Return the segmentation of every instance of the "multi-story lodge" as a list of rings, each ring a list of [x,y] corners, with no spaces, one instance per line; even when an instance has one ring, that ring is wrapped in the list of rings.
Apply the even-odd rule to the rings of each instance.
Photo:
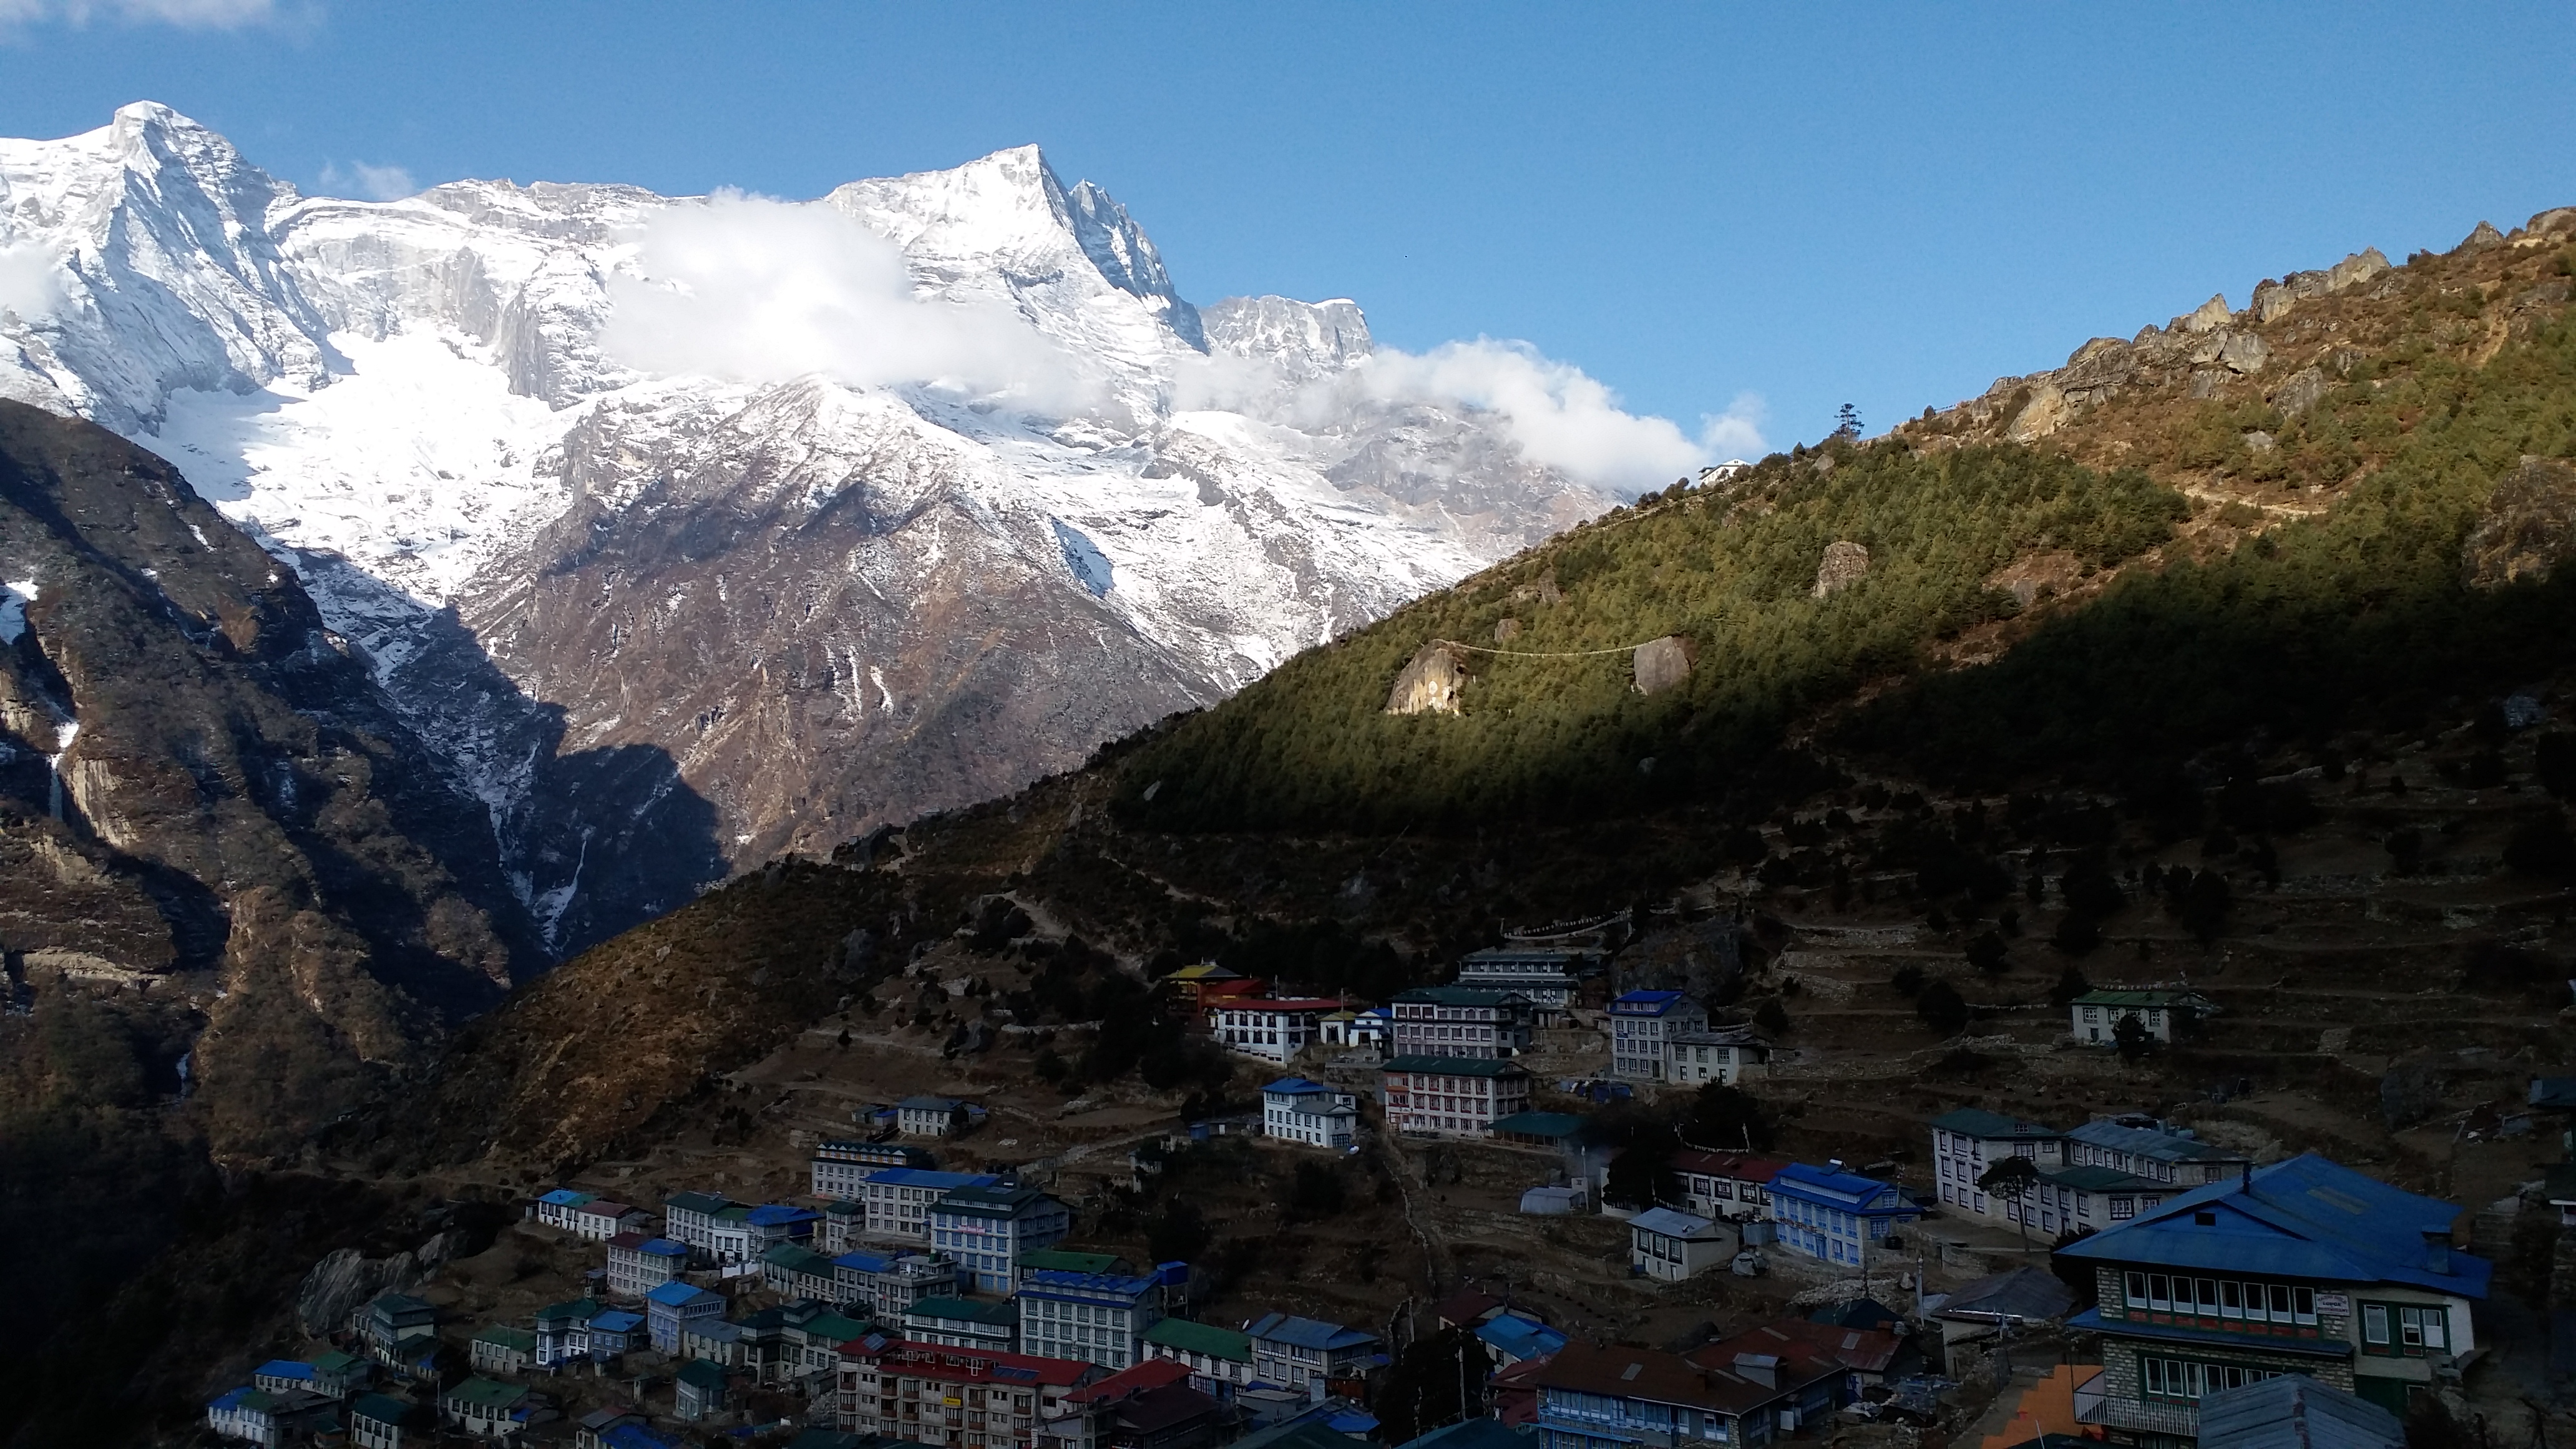
[[[825,1140],[814,1148],[810,1161],[812,1195],[826,1200],[860,1198],[861,1186],[870,1174],[890,1168],[932,1169],[937,1160],[926,1150],[894,1143],[857,1140]]]
[[[2065,1134],[2040,1123],[1974,1108],[1962,1108],[1940,1115],[1931,1121],[1936,1196],[1943,1206],[1962,1215],[1997,1221],[2005,1220],[2005,1204],[1978,1185],[1995,1164],[2010,1156],[2030,1159],[2038,1172],[2045,1173],[2067,1166]]]
[[[949,1193],[962,1189],[992,1187],[1001,1180],[992,1175],[903,1168],[878,1170],[862,1180],[860,1199],[865,1208],[866,1232],[872,1237],[928,1242],[930,1206]]]
[[[1061,1241],[1069,1230],[1069,1214],[1064,1204],[1033,1187],[992,1186],[959,1188],[932,1204],[928,1218],[932,1248],[956,1261],[978,1291],[1007,1294],[1015,1288],[1019,1254]]]
[[[1007,1449],[1034,1444],[1041,1421],[1061,1418],[1071,1410],[1064,1400],[1069,1391],[1105,1376],[1106,1371],[1093,1364],[984,1349],[924,1344],[892,1339],[880,1334],[842,1345],[838,1355],[839,1427],[944,1449]]]
[[[927,1253],[876,1253],[855,1249],[833,1258],[836,1301],[887,1322],[895,1321],[914,1303],[926,1297],[950,1295],[955,1287],[955,1264]]]
[[[1706,1217],[1739,1221],[1769,1217],[1770,1184],[1790,1163],[1745,1153],[1722,1153],[1686,1150],[1674,1153],[1670,1160],[1690,1212]]]
[[[1213,1037],[1232,1051],[1284,1065],[1307,1046],[1321,1041],[1321,1019],[1341,1009],[1343,1002],[1326,998],[1218,998],[1208,1012]]]
[[[1319,1082],[1292,1076],[1272,1081],[1263,1087],[1263,1133],[1271,1138],[1334,1150],[1346,1150],[1354,1145],[1357,1114],[1356,1098]]]
[[[2206,1394],[2285,1374],[2304,1374],[2402,1414],[2415,1398],[2478,1355],[2471,1305],[2487,1296],[2491,1264],[2452,1248],[2456,1206],[2399,1190],[2310,1154],[2195,1188],[2060,1249],[2059,1256],[2094,1266],[2099,1305],[2068,1320],[2070,1329],[2100,1334],[2103,1367],[2094,1404],[2079,1398],[2078,1419],[2101,1426],[2115,1443],[2181,1449],[2198,1437],[2198,1404]]]
[[[1833,1167],[1822,1168],[1800,1163],[1782,1169],[1770,1184],[1772,1219],[1779,1224],[1776,1240],[1784,1247],[1833,1264],[1856,1266],[1868,1263],[1867,1250],[1883,1241],[1895,1227],[1918,1220],[1922,1210],[1895,1185]]]
[[[2146,1037],[2165,1043],[2171,1042],[2188,1021],[2213,1015],[2218,1009],[2210,999],[2193,990],[2099,990],[2076,997],[2069,1007],[2072,1033],[2077,1042],[2089,1045],[2115,1045],[2120,1021],[2134,1018]]]
[[[1392,997],[1391,1051],[1394,1055],[1505,1058],[1529,1047],[1533,1014],[1530,1000],[1516,993],[1447,986],[1411,989]]]
[[[1479,950],[1462,957],[1455,984],[1464,988],[1511,992],[1530,1000],[1536,1013],[1551,1025],[1575,1004],[1581,970],[1599,957],[1593,952],[1506,947]]]
[[[1433,1136],[1490,1137],[1496,1121],[1527,1110],[1530,1100],[1530,1074],[1505,1061],[1458,1057],[1398,1056],[1385,1063],[1381,1070],[1387,1123],[1397,1132]]]
[[[1273,1312],[1247,1326],[1256,1380],[1302,1392],[1318,1379],[1328,1381],[1359,1377],[1378,1358],[1380,1342],[1374,1334],[1336,1324]]]
[[[1742,1025],[1698,1031],[1685,1031],[1666,1038],[1663,1081],[1681,1085],[1735,1085],[1749,1078],[1766,1075],[1771,1047],[1759,1038],[1752,1027]]]
[[[1626,1080],[1654,1082],[1665,1080],[1667,1043],[1685,1033],[1703,1032],[1708,1026],[1706,1010],[1682,992],[1671,990],[1636,990],[1614,997],[1609,1006],[1613,1076]]]
[[[1155,1278],[1111,1273],[1074,1272],[1042,1269],[1026,1272],[1016,1295],[1020,1308],[1021,1350],[1044,1357],[1080,1360],[1115,1370],[1130,1367],[1144,1359],[1143,1335],[1161,1317],[1159,1288]]]
[[[1715,1449],[1757,1449],[1836,1408],[1846,1369],[1795,1344],[1777,1353],[1737,1352],[1719,1361],[1642,1349],[1596,1346],[1576,1340],[1520,1378],[1536,1390],[1537,1449],[1680,1449],[1697,1444]]]

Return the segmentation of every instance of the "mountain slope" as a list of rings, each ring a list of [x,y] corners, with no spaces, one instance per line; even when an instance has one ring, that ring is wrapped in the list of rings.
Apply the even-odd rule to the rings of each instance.
[[[482,800],[516,891],[559,951],[675,905],[732,866],[1011,789],[1171,710],[1210,703],[1289,656],[1600,509],[1610,494],[1524,457],[1504,417],[1399,385],[1356,385],[1371,356],[1365,321],[1349,301],[1229,300],[1207,327],[1136,220],[1096,185],[1064,185],[1033,146],[943,171],[852,183],[811,204],[661,197],[631,187],[459,181],[392,204],[302,197],[166,107],[134,105],[88,136],[0,147],[0,394],[99,419],[179,462],[214,502],[290,566],[459,786]],[[630,844],[651,838],[672,846],[649,863]]]

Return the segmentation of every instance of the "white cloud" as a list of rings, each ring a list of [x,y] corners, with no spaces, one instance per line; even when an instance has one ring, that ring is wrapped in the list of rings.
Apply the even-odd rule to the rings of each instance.
[[[66,296],[62,276],[51,251],[35,242],[0,245],[0,311],[14,312],[20,319],[30,321],[50,315]]]
[[[608,354],[625,365],[656,374],[696,374],[743,382],[773,382],[818,373],[854,387],[924,382],[976,396],[999,396],[1035,410],[1069,411],[1098,396],[1073,359],[1011,310],[917,297],[899,249],[827,206],[722,192],[702,203],[675,204],[641,227],[635,235],[638,276],[622,273],[610,280],[611,315],[601,337]]]
[[[392,201],[415,195],[421,189],[407,169],[393,165],[378,166],[362,162],[352,162],[345,170],[336,163],[326,163],[320,173],[319,184],[327,194],[351,193],[359,200]]]
[[[1667,418],[1627,413],[1613,390],[1573,365],[1549,359],[1527,344],[1480,338],[1472,342],[1450,342],[1419,354],[1381,347],[1349,369],[1294,386],[1265,363],[1220,355],[1182,376],[1180,389],[1188,405],[1230,408],[1276,416],[1306,427],[1326,424],[1358,403],[1421,404],[1478,410],[1498,417],[1503,431],[1533,461],[1581,482],[1631,494],[1664,486],[1707,464],[1737,456],[1758,456],[1767,449],[1759,429],[1762,402],[1754,394],[1739,395],[1722,414],[1703,416],[1695,437]]]
[[[102,19],[132,24],[165,24],[194,29],[228,29],[263,23],[279,18],[275,0],[0,0],[0,27],[58,22],[78,27]]]

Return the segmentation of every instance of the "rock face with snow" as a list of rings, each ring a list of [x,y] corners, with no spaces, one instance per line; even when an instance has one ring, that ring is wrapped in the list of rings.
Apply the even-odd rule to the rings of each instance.
[[[629,187],[460,181],[390,204],[303,197],[166,107],[133,105],[102,130],[58,141],[0,141],[0,396],[99,420],[176,462],[200,492],[287,565],[456,788],[479,801],[518,898],[558,952],[672,906],[732,866],[1009,790],[1163,714],[1216,700],[1289,656],[1593,513],[1608,495],[1527,460],[1491,414],[1371,384],[1368,325],[1355,304],[1256,297],[1192,307],[1137,221],[1096,185],[1064,185],[1033,146],[946,171],[855,182],[803,205],[667,198]]]

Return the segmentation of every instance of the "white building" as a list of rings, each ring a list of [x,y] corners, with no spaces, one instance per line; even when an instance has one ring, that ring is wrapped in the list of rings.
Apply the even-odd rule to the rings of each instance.
[[[558,1188],[540,1196],[531,1204],[528,1215],[541,1224],[569,1232],[574,1230],[573,1216],[576,1211],[594,1201],[594,1195],[567,1188]]]
[[[741,1206],[720,1195],[689,1192],[675,1195],[665,1201],[665,1235],[707,1256],[717,1256],[716,1232],[719,1215]]]
[[[1515,993],[1449,986],[1413,989],[1397,994],[1390,1003],[1393,1019],[1389,1050],[1396,1055],[1502,1058],[1529,1047],[1534,1012],[1528,999]]]
[[[1178,1361],[1190,1370],[1192,1387],[1224,1399],[1255,1381],[1250,1335],[1243,1332],[1169,1316],[1157,1322],[1143,1334],[1146,1357]]]
[[[1705,1032],[1708,1023],[1705,1009],[1682,992],[1671,990],[1636,990],[1614,998],[1609,1007],[1613,1076],[1630,1081],[1663,1081],[1666,1074],[1666,1043],[1686,1033]]]
[[[1458,1057],[1397,1056],[1381,1067],[1387,1123],[1398,1133],[1433,1136],[1491,1137],[1495,1121],[1529,1109],[1531,1079],[1526,1071],[1510,1063],[1493,1059]]]
[[[2171,1043],[2184,1020],[2205,1018],[2217,1012],[2216,1004],[2195,991],[2150,989],[2093,991],[2076,998],[2070,1005],[2071,1033],[2080,1044],[2115,1045],[2118,1025],[2123,1018],[2136,1018],[2148,1037],[2160,1043]]]
[[[1770,1184],[1789,1164],[1786,1160],[1761,1157],[1746,1153],[1720,1153],[1686,1150],[1674,1153],[1669,1162],[1682,1187],[1687,1211],[1701,1216],[1733,1220],[1765,1219],[1769,1216]]]
[[[1291,1076],[1267,1084],[1263,1089],[1265,1136],[1331,1150],[1346,1150],[1354,1144],[1357,1115],[1356,1097],[1310,1080]]]
[[[810,1159],[811,1195],[825,1199],[857,1199],[861,1194],[861,1184],[869,1174],[890,1168],[935,1169],[937,1161],[924,1149],[895,1143],[854,1140],[828,1140],[817,1144]]]
[[[1001,1179],[991,1175],[893,1167],[873,1173],[862,1180],[860,1199],[865,1209],[868,1236],[920,1242],[928,1242],[930,1206],[940,1198],[958,1189],[990,1187]]]
[[[1552,1020],[1572,1007],[1578,988],[1578,972],[1594,957],[1593,953],[1542,949],[1499,948],[1475,951],[1462,958],[1455,984],[1465,988],[1513,992],[1528,999],[1541,1017]]]
[[[1733,1086],[1747,1079],[1766,1075],[1770,1048],[1756,1036],[1749,1025],[1708,1030],[1682,1032],[1666,1038],[1663,1081],[1693,1086],[1711,1083]]]
[[[618,1235],[608,1241],[606,1255],[607,1291],[620,1298],[640,1298],[654,1288],[680,1277],[686,1267],[690,1250],[684,1243],[635,1231]]]
[[[1152,1277],[1039,1269],[1025,1274],[1015,1296],[1019,1307],[1020,1352],[1041,1357],[1089,1362],[1117,1371],[1135,1365],[1145,1357],[1143,1336],[1160,1318],[1160,1289]]]
[[[1652,1279],[1679,1282],[1730,1262],[1738,1250],[1737,1230],[1703,1216],[1655,1206],[1631,1217],[1631,1262]]]
[[[1325,1045],[1357,1049],[1385,1049],[1393,1022],[1388,1008],[1380,1007],[1363,1010],[1345,1010],[1327,1014],[1321,1021],[1321,1040]]]
[[[1343,1007],[1341,1001],[1324,998],[1277,999],[1273,998],[1237,999],[1220,999],[1209,1010],[1212,1034],[1230,1050],[1283,1065],[1308,1045],[1321,1042],[1321,1019]]]
[[[638,1208],[603,1198],[595,1198],[571,1211],[568,1227],[576,1235],[589,1241],[606,1242],[622,1233],[640,1230],[649,1223],[649,1214]]]
[[[955,1288],[955,1264],[927,1253],[874,1253],[856,1249],[833,1257],[836,1300],[887,1323],[895,1320],[922,1298],[951,1295]]]
[[[1272,1312],[1247,1326],[1257,1379],[1289,1390],[1308,1391],[1315,1380],[1351,1379],[1365,1371],[1381,1345],[1376,1335],[1342,1325]]]
[[[898,1130],[906,1136],[947,1137],[964,1131],[970,1119],[969,1105],[961,1100],[932,1095],[916,1095],[905,1098],[897,1104]]]
[[[979,1186],[956,1189],[932,1204],[928,1215],[932,1249],[956,1261],[976,1290],[992,1293],[1010,1293],[1016,1285],[1019,1254],[1057,1244],[1070,1230],[1069,1212],[1063,1203],[1032,1187]]]
[[[1937,1200],[1954,1212],[1995,1222],[2008,1222],[2008,1204],[1978,1185],[1995,1164],[2007,1157],[2030,1158],[2036,1171],[2046,1175],[2068,1165],[2065,1135],[2039,1123],[1973,1108],[1963,1108],[1943,1114],[1930,1122]]]

